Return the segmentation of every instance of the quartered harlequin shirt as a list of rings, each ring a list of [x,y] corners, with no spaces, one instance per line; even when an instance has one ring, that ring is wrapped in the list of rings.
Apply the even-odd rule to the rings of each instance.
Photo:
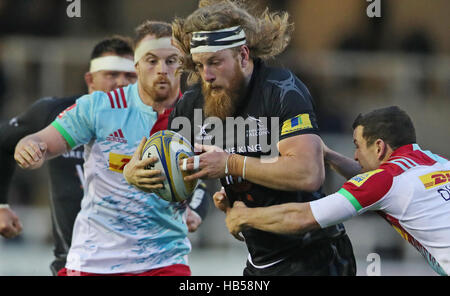
[[[358,175],[347,181],[338,192],[322,199],[310,203],[313,214],[316,220],[323,228],[345,220],[370,210],[378,212],[400,235],[417,249],[425,258],[430,266],[440,275],[450,275],[450,161],[429,151],[424,151],[416,144],[409,144],[396,149],[387,162],[383,163],[378,169]]]
[[[170,203],[151,193],[145,193],[128,184],[122,174],[122,170],[137,148],[143,136],[148,137],[158,118],[158,113],[139,98],[137,83],[107,93],[97,92],[82,97],[73,105],[60,114],[52,124],[73,148],[85,144],[85,161],[84,165],[85,179],[84,195],[79,213],[75,222],[71,247],[68,255],[66,268],[79,271],[105,274],[110,273],[139,272],[175,264],[187,264],[187,256],[191,248],[187,235],[187,227],[185,223],[185,205]]]

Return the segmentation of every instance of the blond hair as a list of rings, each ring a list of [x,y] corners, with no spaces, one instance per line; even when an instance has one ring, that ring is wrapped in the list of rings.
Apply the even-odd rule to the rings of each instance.
[[[195,70],[190,51],[190,42],[192,37],[192,33],[198,31],[208,31],[217,30],[239,25],[244,31],[246,35],[246,44],[250,51],[250,58],[257,58],[266,59],[274,57],[284,51],[290,41],[293,28],[293,24],[289,22],[289,14],[286,12],[271,12],[266,8],[262,14],[255,16],[251,14],[243,1],[217,0],[200,0],[198,9],[185,19],[177,18],[172,23],[173,38],[175,43],[185,56],[183,59],[183,68],[186,70]]]

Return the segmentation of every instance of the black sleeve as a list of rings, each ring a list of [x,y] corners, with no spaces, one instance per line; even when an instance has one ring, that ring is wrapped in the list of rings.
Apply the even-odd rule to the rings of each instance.
[[[188,201],[189,207],[199,215],[202,219],[203,222],[205,219],[209,210],[209,201],[212,197],[211,193],[208,189],[206,184],[201,180],[200,179],[200,184],[199,184],[189,200]]]
[[[276,110],[277,115],[279,119],[279,130],[280,140],[294,136],[304,134],[318,134],[319,130],[315,113],[313,100],[307,88],[295,75],[288,71],[290,77],[284,81],[283,87],[275,87],[272,89],[271,100],[275,105],[272,110]],[[291,84],[286,83],[285,81],[289,81]]]
[[[0,162],[2,165],[2,169],[0,175],[0,204],[7,203],[8,190],[16,166],[14,158],[14,152],[16,144],[20,139],[29,134],[34,133],[46,127],[48,120],[50,98],[43,98],[34,103],[30,108],[23,113],[0,125]]]

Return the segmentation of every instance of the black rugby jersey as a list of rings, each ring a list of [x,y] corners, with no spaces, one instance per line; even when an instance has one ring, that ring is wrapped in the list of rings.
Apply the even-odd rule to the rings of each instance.
[[[79,212],[83,195],[82,181],[83,175],[83,146],[48,161],[48,166],[51,190],[50,201],[55,246],[54,253],[57,260],[62,260],[53,269],[57,270],[64,267],[66,255],[71,243],[73,226],[76,216]],[[7,195],[10,182],[15,168],[14,153],[15,147],[19,140],[25,136],[37,132],[46,127],[64,110],[75,103],[76,99],[81,96],[74,96],[72,97],[60,98],[48,97],[40,99],[30,106],[30,108],[19,116],[13,118],[0,126],[0,161],[4,166],[2,170],[3,175],[0,179],[0,203],[7,203]]]
[[[205,118],[202,110],[204,98],[199,84],[184,92],[183,98],[178,102],[169,119],[169,127],[187,137],[192,143],[213,144],[229,152],[252,157],[266,157],[279,155],[276,146],[277,142],[289,137],[304,134],[318,134],[317,120],[314,111],[314,102],[306,86],[291,72],[285,69],[267,67],[261,60],[257,59],[247,92],[240,104],[232,120],[222,124],[217,124],[218,119]],[[296,253],[301,252],[300,248],[311,242],[342,234],[343,225],[326,229],[321,229],[301,235],[280,235],[254,229],[250,229],[243,232],[247,246],[253,262],[258,265],[265,265],[285,258]],[[306,202],[314,200],[323,196],[322,192],[285,191],[273,189],[239,179],[228,177],[221,180],[231,204],[237,200],[241,200],[249,207],[262,207],[291,202]]]

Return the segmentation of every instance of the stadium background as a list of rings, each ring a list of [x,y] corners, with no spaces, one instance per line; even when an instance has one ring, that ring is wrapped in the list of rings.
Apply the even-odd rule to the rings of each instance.
[[[277,10],[288,10],[295,25],[293,39],[286,52],[271,62],[291,69],[306,83],[317,103],[317,112],[323,137],[329,146],[351,157],[353,152],[351,123],[357,114],[381,106],[398,105],[411,115],[417,130],[418,142],[423,147],[450,158],[449,121],[450,105],[450,39],[448,34],[450,2],[446,0],[381,0],[381,17],[369,18],[365,9],[372,3],[362,0],[262,0],[251,2]],[[19,113],[39,98],[46,96],[67,96],[86,92],[83,76],[87,70],[90,51],[97,40],[113,34],[134,35],[134,27],[146,19],[170,21],[176,16],[186,16],[197,7],[198,0],[147,1],[135,0],[80,0],[82,16],[70,18],[67,14],[68,1],[54,0],[0,0],[0,120],[4,121]],[[51,275],[48,266],[52,257],[50,218],[46,171],[41,169],[33,172],[16,171],[10,193],[9,202],[24,224],[24,232],[13,240],[0,239],[0,275]],[[382,275],[435,275],[421,256],[389,226],[377,216],[369,213],[345,223],[358,261],[358,275],[366,275],[370,262],[366,260],[370,253],[380,254]],[[224,215],[212,206],[209,215],[198,232],[189,235],[194,245],[190,261],[193,275],[240,275],[247,255],[245,245],[229,235],[223,221]],[[325,191],[330,193],[337,189],[345,180],[328,170]]]

